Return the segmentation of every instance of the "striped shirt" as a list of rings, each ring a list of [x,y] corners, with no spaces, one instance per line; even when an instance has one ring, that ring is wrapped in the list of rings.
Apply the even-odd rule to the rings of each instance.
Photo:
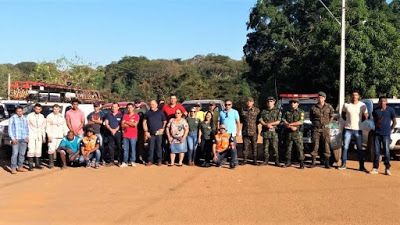
[[[29,137],[29,131],[27,118],[24,116],[20,117],[16,114],[14,114],[10,119],[8,132],[11,139],[12,140],[16,140],[25,139]]]

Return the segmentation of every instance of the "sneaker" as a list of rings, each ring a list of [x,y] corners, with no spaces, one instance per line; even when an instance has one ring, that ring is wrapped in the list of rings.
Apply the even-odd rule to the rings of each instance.
[[[11,171],[11,174],[16,174],[17,173],[16,169],[15,169]]]
[[[222,165],[218,163],[215,165],[215,166],[219,168],[221,168]]]
[[[132,166],[132,162],[128,162],[128,166]]]
[[[99,167],[99,163],[97,161],[95,164],[95,169],[98,169]]]
[[[95,168],[95,162],[93,160],[91,163],[91,167],[94,168]]]
[[[89,161],[87,162],[86,163],[86,168],[90,168],[91,165]]]
[[[340,167],[337,168],[340,170],[346,170],[346,164],[342,164]]]
[[[234,170],[236,169],[236,166],[234,164],[232,167],[231,165],[229,169]]]
[[[392,175],[389,169],[386,169],[385,171],[385,175],[391,176]]]
[[[105,160],[102,160],[100,163],[100,165],[105,166],[106,164]]]
[[[378,174],[378,170],[375,168],[373,168],[369,173],[373,175],[374,175]]]
[[[135,167],[136,167],[136,163],[132,162],[130,165],[130,166]]]
[[[124,168],[122,167],[127,167],[128,166],[124,161],[119,167]]]

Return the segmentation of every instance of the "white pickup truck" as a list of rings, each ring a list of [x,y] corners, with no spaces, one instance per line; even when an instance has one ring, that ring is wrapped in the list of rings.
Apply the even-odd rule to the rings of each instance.
[[[53,105],[57,103],[60,107],[60,113],[64,116],[67,114],[65,113],[73,107],[70,103],[58,103],[52,102],[54,103],[41,103],[42,107],[42,113],[45,117],[52,112],[53,112]],[[8,134],[8,129],[9,119],[5,120],[0,122],[0,148],[4,145],[10,145],[10,138]],[[80,104],[79,107],[84,113],[86,118],[88,114],[94,111],[94,108],[92,104]],[[34,104],[29,105],[23,109],[23,113],[25,116],[32,112],[33,112]]]

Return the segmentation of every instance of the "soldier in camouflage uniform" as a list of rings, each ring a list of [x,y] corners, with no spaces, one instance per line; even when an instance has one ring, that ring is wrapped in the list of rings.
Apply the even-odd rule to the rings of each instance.
[[[254,107],[254,99],[250,97],[247,99],[246,106],[248,107],[244,107],[241,111],[241,119],[243,122],[242,132],[243,142],[243,151],[244,159],[242,165],[246,165],[247,161],[250,145],[251,144],[253,155],[253,162],[255,166],[257,163],[257,147],[258,131],[257,127],[260,110],[256,107]]]
[[[324,152],[325,160],[324,162],[325,168],[329,169],[330,167],[329,163],[330,153],[330,134],[329,123],[333,120],[334,112],[333,107],[329,104],[325,102],[326,96],[325,92],[318,92],[318,103],[313,106],[310,111],[310,119],[312,123],[312,135],[314,147],[312,153],[311,152],[312,157],[312,161],[311,168],[315,167],[316,163],[316,158],[318,155],[318,151],[321,139],[321,141],[324,147]]]
[[[260,117],[259,121],[262,126],[262,132],[261,134],[263,138],[264,150],[264,161],[262,165],[268,165],[269,155],[269,148],[272,144],[273,152],[274,150],[275,164],[276,166],[280,166],[279,162],[278,143],[278,135],[276,131],[276,127],[281,121],[282,116],[281,112],[275,105],[276,101],[274,97],[267,97],[267,109],[263,110]]]
[[[288,102],[291,104],[291,110],[286,112],[282,119],[284,125],[285,143],[287,150],[286,154],[287,162],[283,167],[291,167],[291,156],[293,143],[295,144],[297,149],[299,153],[300,169],[304,169],[304,162],[303,141],[303,137],[302,126],[304,119],[304,111],[298,107],[299,103],[298,99],[292,99]]]

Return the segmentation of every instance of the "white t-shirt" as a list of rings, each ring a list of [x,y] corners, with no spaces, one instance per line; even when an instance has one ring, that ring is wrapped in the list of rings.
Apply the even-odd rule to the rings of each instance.
[[[343,107],[342,112],[346,112],[346,119],[344,128],[346,129],[355,130],[361,130],[361,126],[362,120],[363,115],[368,112],[366,105],[362,102],[360,100],[357,104],[349,103],[345,103]]]

